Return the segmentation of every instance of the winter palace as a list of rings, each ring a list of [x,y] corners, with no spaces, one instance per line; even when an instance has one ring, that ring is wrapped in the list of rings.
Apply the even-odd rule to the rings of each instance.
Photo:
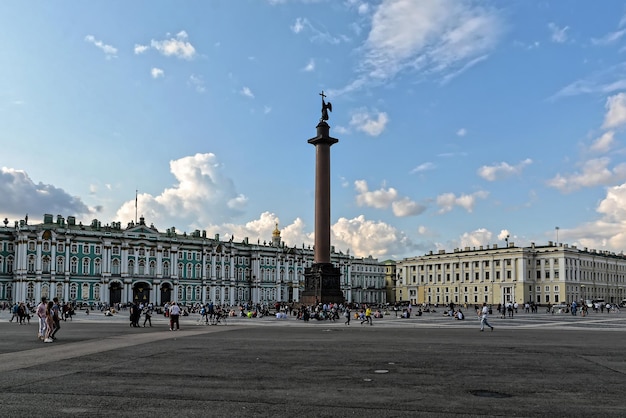
[[[153,225],[147,226],[143,217],[136,223],[131,221],[124,229],[119,221],[105,226],[95,219],[87,226],[77,222],[74,216],[63,217],[46,214],[41,224],[30,225],[25,218],[10,226],[8,219],[4,219],[4,228],[0,227],[0,302],[35,302],[44,296],[83,304],[145,302],[159,306],[169,301],[190,305],[212,302],[234,306],[248,302],[272,305],[277,302],[298,302],[304,286],[304,269],[313,263],[313,249],[288,247],[283,244],[277,225],[270,242],[252,243],[246,238],[239,242],[232,239],[223,242],[218,235],[209,239],[205,231],[197,230],[190,234],[177,232],[174,227],[160,233]],[[374,258],[358,258],[332,250],[331,261],[341,269],[341,285],[346,301],[377,304],[386,303],[384,267]]]

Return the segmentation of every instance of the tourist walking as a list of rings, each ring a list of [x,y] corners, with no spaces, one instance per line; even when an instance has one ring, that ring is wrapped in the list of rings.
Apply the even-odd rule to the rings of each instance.
[[[45,325],[46,323],[45,337],[43,341],[45,343],[51,343],[55,340],[52,338],[52,334],[54,327],[54,322],[52,308],[54,304],[51,300],[46,306],[45,315]]]
[[[150,308],[146,308],[144,314],[145,317],[143,325],[144,328],[146,326],[146,322],[148,322],[150,327],[152,327],[151,319],[152,313]]]
[[[37,307],[36,312],[39,322],[38,333],[38,337],[40,340],[44,340],[46,332],[46,319],[47,299],[46,297],[42,297],[40,302]]]
[[[351,316],[351,312],[349,308],[347,306],[344,313],[344,315],[346,318],[345,325],[350,325]]]
[[[51,310],[52,317],[53,323],[53,329],[51,333],[50,332],[50,337],[54,340],[56,340],[56,334],[60,328],[60,309],[59,302],[57,297],[53,297],[53,304]]]
[[[486,326],[490,327],[492,332],[495,328],[489,324],[488,319],[488,314],[489,310],[486,303],[483,303],[483,304],[480,317],[481,322],[480,329],[481,332],[484,331],[484,327]]]
[[[172,302],[169,313],[170,321],[170,331],[174,330],[174,325],[176,330],[179,330],[179,317],[181,312],[179,307],[176,302]]]

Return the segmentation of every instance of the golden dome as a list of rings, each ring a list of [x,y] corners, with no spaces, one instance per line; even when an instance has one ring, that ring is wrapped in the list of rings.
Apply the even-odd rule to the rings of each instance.
[[[274,238],[275,237],[280,237],[280,230],[278,228],[278,223],[275,224],[276,226],[272,234]]]

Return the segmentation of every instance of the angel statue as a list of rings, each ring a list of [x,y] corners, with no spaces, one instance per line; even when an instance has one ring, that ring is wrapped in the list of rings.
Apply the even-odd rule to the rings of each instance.
[[[324,99],[326,96],[323,91],[319,94],[322,96],[322,107],[321,111],[322,115],[320,121],[326,121],[329,119],[328,112],[329,111],[333,112],[332,111],[332,103],[330,102],[326,103]]]

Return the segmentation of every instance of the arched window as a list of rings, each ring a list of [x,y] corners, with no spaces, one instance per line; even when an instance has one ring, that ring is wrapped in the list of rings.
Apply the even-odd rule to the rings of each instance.
[[[183,263],[178,263],[178,274],[179,278],[182,278],[183,276]]]
[[[88,300],[89,298],[89,285],[88,283],[84,283],[82,286],[82,290],[81,299],[84,300]]]
[[[42,271],[44,274],[49,273],[50,273],[50,258],[46,256],[45,255],[42,259]]]
[[[128,274],[130,275],[134,275],[134,269],[135,265],[134,260],[129,260],[128,265]]]
[[[48,241],[44,241],[42,245],[42,250],[46,252],[50,251],[50,242]]]
[[[192,290],[192,286],[187,286],[186,289],[185,294],[186,292],[185,299],[188,302],[192,300],[193,296]]]
[[[84,258],[82,262],[82,274],[85,275],[89,275],[90,273],[90,259],[88,258]]]
[[[65,270],[64,265],[64,259],[62,256],[58,256],[56,260],[56,272],[59,273],[64,273]]]
[[[28,282],[27,287],[27,299],[30,300],[34,300],[35,296],[34,295],[34,285],[32,282]],[[43,295],[43,287],[42,290],[42,297],[45,296],[47,297],[47,295]]]
[[[111,265],[111,274],[114,275],[119,275],[120,273],[120,263],[119,259],[113,259]]]
[[[63,299],[63,284],[61,283],[57,283],[56,285],[56,289],[55,296],[59,298],[59,299]]]
[[[224,279],[228,279],[230,276],[229,271],[230,269],[228,265],[226,267],[225,265],[224,272]]]
[[[71,274],[77,274],[78,270],[77,268],[78,264],[78,259],[75,257],[73,257],[70,262],[70,270]]]
[[[200,279],[202,277],[201,268],[201,264],[196,264],[195,267],[195,278]]]
[[[187,271],[186,278],[190,279],[193,278],[192,273],[192,265],[193,264],[189,263],[187,265],[186,273]]]
[[[170,264],[168,261],[164,261],[163,264],[163,276],[166,277],[170,277]]]
[[[76,283],[72,283],[71,285],[70,283],[70,300],[71,300],[75,301],[77,297],[77,292],[78,286]]]
[[[216,278],[219,279],[221,278],[221,268],[222,267],[218,266],[216,268]]]
[[[196,301],[200,301],[201,299],[201,287],[199,286],[195,286],[194,290],[195,295],[195,299]]]
[[[141,259],[143,260],[139,260],[138,267],[138,275],[139,275],[143,276],[145,273],[145,260]],[[140,251],[144,251],[143,249]]]
[[[101,300],[100,299],[100,284],[95,284],[93,290],[93,299],[97,301]]]
[[[177,298],[179,302],[182,301],[183,297],[183,286],[178,286],[178,293],[177,291],[178,296]]]
[[[94,274],[99,275],[101,274],[101,260],[99,259],[95,259],[94,262]]]
[[[35,271],[35,256],[33,255],[29,255],[28,260],[28,272],[30,273],[34,273]]]
[[[153,277],[156,275],[156,262],[154,261],[150,261],[149,266],[149,275]]]

